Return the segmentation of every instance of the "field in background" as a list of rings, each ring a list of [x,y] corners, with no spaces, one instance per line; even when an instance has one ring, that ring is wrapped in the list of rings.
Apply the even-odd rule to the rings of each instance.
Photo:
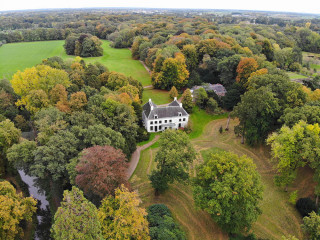
[[[19,70],[23,71],[26,68],[28,68],[40,63],[44,59],[54,56],[58,56],[64,59],[75,58],[72,56],[68,56],[65,52],[63,46],[65,40],[61,40],[57,41],[50,41],[28,42],[6,44],[0,47],[0,79],[5,78],[10,79],[15,72]],[[129,49],[117,49],[109,47],[110,42],[102,39],[103,43],[104,55],[100,57],[87,58],[83,59],[88,63],[99,62],[107,66],[109,70],[119,72],[132,77],[142,82],[143,85],[151,85],[151,80],[149,74],[140,62],[131,58],[131,53]]]

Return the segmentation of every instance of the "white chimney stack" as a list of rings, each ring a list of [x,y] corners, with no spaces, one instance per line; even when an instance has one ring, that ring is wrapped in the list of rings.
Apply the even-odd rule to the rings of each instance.
[[[174,101],[177,101],[177,97],[174,97]]]

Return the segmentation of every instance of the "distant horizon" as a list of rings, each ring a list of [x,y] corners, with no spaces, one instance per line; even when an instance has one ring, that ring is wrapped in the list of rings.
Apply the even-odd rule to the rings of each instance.
[[[320,15],[320,9],[316,7],[313,0],[306,0],[301,2],[269,0],[267,4],[262,4],[253,0],[245,0],[241,1],[233,0],[229,0],[221,2],[208,2],[205,0],[199,0],[195,2],[192,2],[180,0],[173,1],[169,0],[162,0],[161,2],[154,0],[135,0],[134,2],[131,0],[117,0],[116,2],[108,0],[71,0],[67,1],[63,0],[58,0],[47,2],[36,0],[30,0],[26,1],[22,0],[12,0],[0,5],[0,12],[30,11],[43,10],[83,9],[155,9],[200,10],[246,11],[267,12],[286,13],[309,14]]]

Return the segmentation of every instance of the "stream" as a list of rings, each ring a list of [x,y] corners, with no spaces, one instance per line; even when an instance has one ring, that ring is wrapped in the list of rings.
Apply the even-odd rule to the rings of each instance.
[[[35,233],[34,239],[37,240],[46,240],[50,239],[51,216],[50,208],[49,207],[49,203],[46,198],[45,193],[45,191],[41,189],[41,192],[38,186],[36,186],[35,182],[38,178],[26,175],[24,171],[20,170],[19,169],[19,173],[23,182],[25,182],[28,186],[30,196],[33,196],[38,201],[37,210],[37,218],[38,222]]]

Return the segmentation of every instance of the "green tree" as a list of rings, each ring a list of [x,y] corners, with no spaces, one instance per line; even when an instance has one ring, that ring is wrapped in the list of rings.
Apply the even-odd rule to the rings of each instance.
[[[224,86],[230,86],[235,83],[236,78],[237,74],[236,69],[237,71],[237,67],[241,59],[241,56],[237,55],[232,55],[234,56],[226,57],[225,57],[218,62],[217,70],[220,72],[220,79]]]
[[[259,202],[262,200],[263,192],[260,176],[256,170],[256,166],[251,159],[245,156],[240,157],[234,153],[226,152],[221,152],[213,154],[200,165],[197,169],[197,175],[194,180],[194,199],[197,206],[209,213],[222,229],[229,233],[240,233],[243,231],[248,231],[261,213]]]
[[[317,215],[314,211],[310,213],[309,216],[304,217],[303,220],[302,228],[309,236],[311,240],[315,240],[319,239],[320,235],[320,216],[318,215]]]
[[[37,147],[34,153],[35,157],[34,160],[34,164],[30,168],[32,175],[36,176],[43,179],[48,176],[53,178],[53,180],[57,180],[63,177],[67,178],[67,171],[66,166],[72,158],[76,157],[78,153],[78,140],[73,133],[65,130],[64,131],[60,131],[51,137],[45,145]]]
[[[276,122],[278,118],[280,109],[278,101],[274,95],[267,87],[262,87],[256,90],[251,90],[247,92],[241,97],[241,101],[238,105],[234,107],[232,114],[233,117],[237,117],[240,122],[238,128],[242,136],[242,143],[244,143],[244,138],[246,141],[249,145],[253,145],[258,143],[264,141],[267,136],[272,129]]]
[[[296,173],[298,168],[310,163],[310,166],[316,170],[314,177],[317,182],[319,182],[319,177],[320,166],[317,159],[320,157],[319,150],[320,152],[320,128],[318,124],[311,125],[304,122],[305,121],[300,121],[291,128],[284,126],[280,129],[279,133],[274,133],[267,139],[267,143],[271,146],[271,150],[273,159],[276,163],[277,170],[279,174],[276,178],[276,183],[280,186],[288,186],[295,179]],[[316,187],[316,196],[320,194],[318,187]]]
[[[196,153],[190,141],[188,136],[185,132],[172,130],[168,130],[163,132],[159,140],[159,150],[156,155],[155,160],[157,163],[156,171],[154,169],[149,177],[152,185],[155,190],[156,195],[163,192],[169,188],[168,184],[172,183],[176,180],[181,181],[189,179],[188,168],[190,163],[192,163],[196,156]]]
[[[183,94],[182,97],[182,101],[181,101],[183,105],[183,107],[189,114],[192,113],[193,105],[194,107],[193,99],[190,89],[186,89]]]
[[[18,144],[14,144],[11,148],[8,149],[7,154],[7,158],[10,164],[11,163],[17,169],[22,169],[29,175],[31,175],[30,170],[30,168],[34,162],[34,151],[36,150],[37,144],[35,141],[24,140]]]
[[[5,120],[0,122],[0,152],[4,157],[7,151],[13,144],[18,143],[19,140],[21,135],[21,131],[15,127],[13,122],[12,122],[8,119]]]
[[[320,106],[319,106],[304,105],[300,107],[290,108],[285,109],[284,114],[280,117],[279,121],[289,127],[292,127],[301,120],[302,120],[310,124],[320,123]]]
[[[19,225],[22,220],[32,221],[32,217],[36,210],[36,201],[33,197],[28,197],[24,198],[21,193],[17,193],[15,188],[7,181],[0,181],[0,217],[1,215],[0,222],[0,239],[13,240],[19,238],[20,239],[23,235],[23,230]]]
[[[102,226],[103,237],[106,239],[125,240],[150,240],[149,234],[148,223],[146,217],[147,214],[144,208],[139,207],[140,201],[136,192],[130,192],[123,186],[115,190],[115,197],[109,195],[105,198],[103,200],[99,209],[98,215],[100,222]]]
[[[218,110],[219,112],[219,107],[217,101],[211,97],[208,99],[207,106],[207,111],[213,113],[217,112]]]
[[[198,55],[197,50],[194,44],[188,44],[183,46],[182,52],[184,55],[186,59],[186,63],[188,71],[191,72],[197,68],[198,66]]]
[[[85,240],[92,239],[103,240],[101,229],[101,225],[98,218],[98,212],[96,207],[84,197],[82,191],[77,188],[73,186],[71,191],[64,191],[64,197],[60,207],[57,210],[54,217],[54,222],[51,229],[52,235],[55,240],[63,240],[67,239],[72,240]]]
[[[196,101],[195,101],[198,106],[203,109],[204,107],[205,109],[208,99],[208,95],[205,89],[201,87],[202,88],[200,88],[196,90],[195,90],[194,94]]]
[[[185,240],[186,238],[184,233],[180,228],[173,218],[171,212],[167,206],[163,204],[154,204],[150,206],[149,206],[147,210],[148,214],[147,218],[149,223],[149,230],[151,239],[166,240],[164,239],[181,240]]]

